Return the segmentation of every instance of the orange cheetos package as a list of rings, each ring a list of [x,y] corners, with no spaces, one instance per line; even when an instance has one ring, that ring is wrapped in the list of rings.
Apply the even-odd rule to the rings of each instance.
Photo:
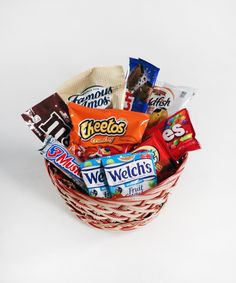
[[[128,110],[110,109],[97,109],[89,108],[69,101],[68,106],[73,128],[70,133],[70,143],[74,143],[86,148],[93,146],[99,146],[129,144],[138,144],[141,140],[149,120],[149,115],[144,113],[127,111]]]

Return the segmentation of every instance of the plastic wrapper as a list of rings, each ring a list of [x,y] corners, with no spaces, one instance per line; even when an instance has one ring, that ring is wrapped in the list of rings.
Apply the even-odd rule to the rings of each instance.
[[[85,148],[94,146],[120,145],[125,144],[135,144],[140,142],[149,120],[149,115],[142,113],[136,113],[124,110],[110,109],[92,109],[70,102],[68,105],[73,127],[70,134],[71,143],[72,142]]]
[[[129,67],[130,67],[129,74],[127,81],[127,89],[125,97],[125,104],[124,109],[133,111],[146,113],[148,106],[148,102],[154,85],[155,85],[159,71],[160,69],[150,63],[141,59],[130,58],[130,62]]]
[[[107,183],[109,187],[110,192],[112,196],[132,196],[140,194],[145,191],[157,185],[156,168],[155,170],[153,151],[148,151],[146,152],[130,153],[111,156],[102,158],[102,162],[105,171]]]

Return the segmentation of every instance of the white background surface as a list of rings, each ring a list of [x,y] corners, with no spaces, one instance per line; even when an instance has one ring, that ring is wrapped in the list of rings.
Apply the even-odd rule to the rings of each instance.
[[[2,1],[0,3],[0,82],[1,107],[0,114],[0,197],[0,283],[15,282],[19,283],[38,282],[158,282],[162,283],[236,282],[235,266],[236,256],[235,236],[236,196],[235,167],[236,130],[235,111],[236,101],[235,82],[236,55],[235,32],[235,1],[104,1]],[[132,232],[110,232],[93,229],[77,220],[66,207],[49,180],[41,157],[37,151],[41,143],[30,131],[20,117],[20,113],[47,97],[65,80],[90,67],[97,65],[127,64],[129,56],[139,56],[160,67],[159,79],[176,84],[194,86],[200,91],[189,106],[192,120],[203,149],[191,154],[185,171],[166,208],[155,220],[143,228]]]

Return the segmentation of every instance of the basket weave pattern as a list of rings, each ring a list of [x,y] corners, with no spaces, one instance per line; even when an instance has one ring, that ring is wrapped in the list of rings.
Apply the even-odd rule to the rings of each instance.
[[[95,198],[89,196],[81,192],[74,190],[70,184],[72,184],[69,178],[59,172],[56,173],[55,167],[53,165],[46,161],[46,167],[53,183],[57,188],[61,196],[69,207],[76,215],[80,219],[90,225],[97,228],[109,230],[123,230],[121,231],[131,230],[143,226],[153,219],[158,214],[165,204],[168,198],[170,192],[176,183],[185,166],[187,158],[186,156],[182,163],[175,174],[174,174],[159,184],[157,187],[150,189],[139,195],[131,197],[121,197],[113,199]]]

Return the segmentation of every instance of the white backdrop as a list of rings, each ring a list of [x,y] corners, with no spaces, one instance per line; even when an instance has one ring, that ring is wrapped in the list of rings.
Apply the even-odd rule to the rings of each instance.
[[[151,1],[71,1],[29,1],[2,1],[0,3],[0,119],[0,186],[1,194],[0,217],[0,283],[57,282],[159,282],[163,283],[236,282],[235,266],[236,254],[235,238],[236,234],[235,217],[236,213],[235,150],[236,146],[235,107],[236,103],[235,78],[236,55],[235,30],[235,0],[211,1],[207,0]],[[124,233],[100,231],[89,227],[77,220],[67,209],[48,178],[42,158],[37,151],[40,146],[39,140],[31,133],[20,116],[22,112],[48,96],[65,80],[90,67],[97,65],[128,64],[128,56],[141,57],[160,67],[159,79],[175,84],[197,87],[199,91],[189,106],[190,115],[203,150],[191,153],[186,169],[163,212],[153,222],[139,230]]]

